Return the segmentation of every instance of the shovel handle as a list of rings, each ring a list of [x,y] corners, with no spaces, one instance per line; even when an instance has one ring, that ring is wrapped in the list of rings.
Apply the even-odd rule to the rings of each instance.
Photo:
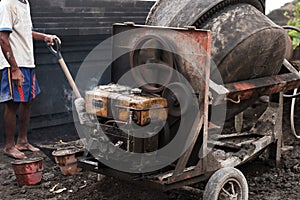
[[[58,39],[56,38],[53,39],[54,45],[52,46],[47,44],[48,48],[53,55],[57,57],[59,63],[72,89],[75,94],[76,99],[77,98],[81,98],[81,95],[76,85],[68,68],[62,56],[61,51],[61,46]]]
[[[72,75],[71,75],[67,66],[65,63],[63,58],[60,58],[58,61],[66,77],[67,78],[72,89],[75,94],[76,99],[77,98],[81,98],[81,95],[72,77]]]

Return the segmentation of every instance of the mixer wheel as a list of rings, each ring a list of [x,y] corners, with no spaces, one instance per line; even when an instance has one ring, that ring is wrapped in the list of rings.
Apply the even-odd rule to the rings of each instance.
[[[216,200],[248,200],[248,186],[247,181],[243,174],[237,169],[232,167],[225,167],[227,168],[222,168],[217,171],[212,175],[207,184],[204,192],[203,199]]]

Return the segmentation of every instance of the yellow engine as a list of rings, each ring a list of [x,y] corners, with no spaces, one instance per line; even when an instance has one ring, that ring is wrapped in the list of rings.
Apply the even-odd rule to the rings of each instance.
[[[87,113],[103,118],[108,119],[112,119],[124,122],[133,122],[140,126],[145,126],[151,122],[164,121],[168,118],[167,100],[164,98],[152,95],[146,94],[142,94],[141,90],[137,88],[133,89],[129,87],[115,84],[109,84],[111,85],[100,86],[91,91],[86,91],[86,109]]]

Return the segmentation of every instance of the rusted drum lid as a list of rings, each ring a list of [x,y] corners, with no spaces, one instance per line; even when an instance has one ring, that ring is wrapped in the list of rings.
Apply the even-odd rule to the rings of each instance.
[[[284,60],[288,38],[286,31],[273,22],[263,14],[264,8],[264,3],[259,0],[251,0],[247,1],[239,0],[232,1],[216,0],[209,1],[205,0],[191,0],[183,1],[175,0],[171,1],[167,0],[160,0],[154,5],[149,14],[146,23],[150,25],[154,25],[174,27],[183,27],[188,25],[192,25],[202,29],[211,30],[212,36],[212,63],[218,67],[211,67],[211,80],[219,84],[228,83],[261,77],[267,77],[278,73]],[[240,112],[252,104],[259,95],[254,95],[253,99],[242,102],[236,105],[232,104],[228,104],[227,109],[227,119]]]

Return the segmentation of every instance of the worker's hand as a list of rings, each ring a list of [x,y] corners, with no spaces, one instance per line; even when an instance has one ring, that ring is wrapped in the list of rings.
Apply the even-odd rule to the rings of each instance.
[[[44,40],[47,44],[53,46],[54,45],[54,41],[53,41],[55,37],[58,41],[60,45],[61,43],[61,42],[60,38],[55,35],[50,35],[46,34]]]
[[[20,69],[18,68],[15,70],[10,72],[12,72],[12,79],[15,84],[19,87],[23,87],[22,86],[24,82],[24,76]]]

